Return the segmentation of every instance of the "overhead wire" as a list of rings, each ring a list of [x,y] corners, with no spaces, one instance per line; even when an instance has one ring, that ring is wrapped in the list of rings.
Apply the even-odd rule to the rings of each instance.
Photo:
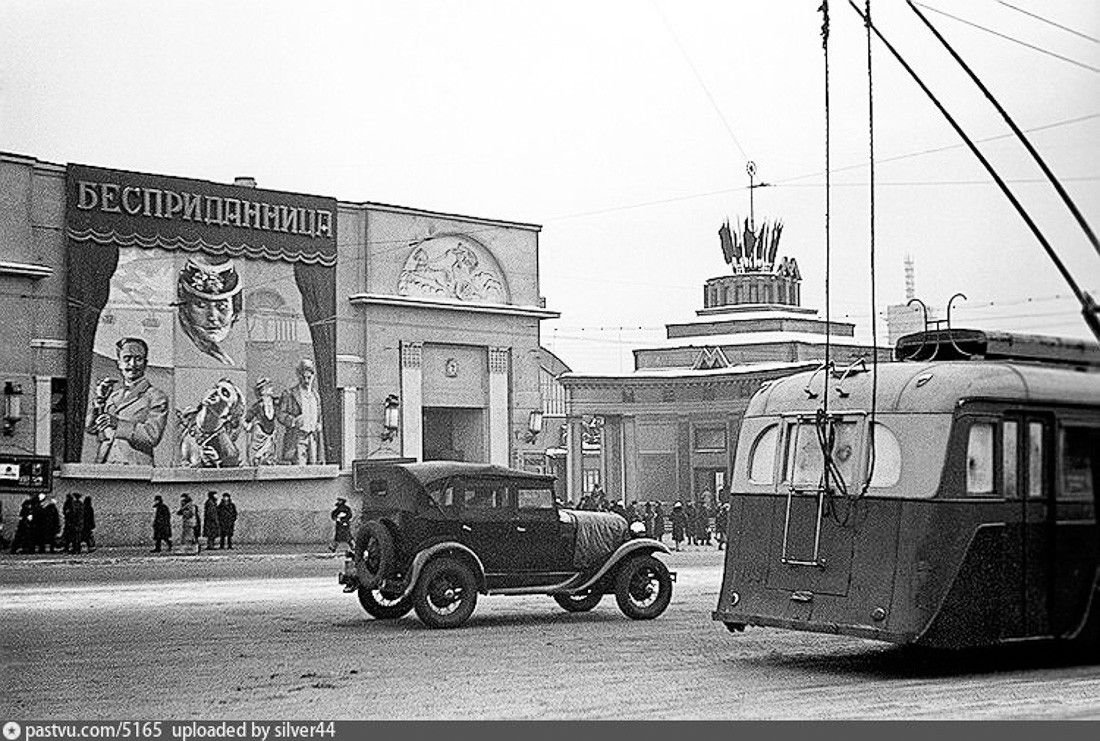
[[[946,12],[924,4],[918,3],[921,7],[959,22],[1049,56],[1095,73],[1100,73],[1100,68],[1095,67],[1016,38]]]
[[[1042,16],[1019,7],[1003,0],[997,0],[1000,5],[1004,6],[1057,28],[1089,41],[1100,44],[1100,40],[1094,37],[1064,25],[1060,24]]]

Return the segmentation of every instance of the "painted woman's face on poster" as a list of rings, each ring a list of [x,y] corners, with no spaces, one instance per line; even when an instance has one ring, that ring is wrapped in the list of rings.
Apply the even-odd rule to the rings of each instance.
[[[222,346],[228,338],[241,313],[242,303],[241,294],[243,285],[233,260],[213,261],[201,257],[188,259],[177,278],[178,318],[181,329],[200,351],[226,365],[234,365],[236,361]]]

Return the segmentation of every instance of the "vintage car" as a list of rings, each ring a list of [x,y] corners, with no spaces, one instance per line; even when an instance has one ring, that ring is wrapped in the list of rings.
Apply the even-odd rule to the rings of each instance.
[[[361,522],[339,578],[346,592],[356,592],[363,609],[376,619],[397,619],[414,609],[422,622],[433,629],[461,626],[474,611],[478,594],[548,594],[567,612],[591,611],[606,593],[614,593],[622,613],[639,620],[657,618],[669,604],[674,576],[654,554],[670,552],[664,544],[631,531],[625,519],[615,513],[576,511],[558,505],[553,495],[553,477],[494,465],[437,461],[357,465],[354,479],[363,496]]]

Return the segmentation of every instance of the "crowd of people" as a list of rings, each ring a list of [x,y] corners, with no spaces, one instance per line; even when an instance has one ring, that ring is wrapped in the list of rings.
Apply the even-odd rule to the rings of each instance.
[[[67,495],[65,501],[59,511],[56,499],[43,493],[31,494],[21,504],[16,529],[8,548],[11,553],[41,553],[50,552],[81,553],[85,544],[90,552],[95,549],[95,513],[91,495],[85,497],[77,491]]]
[[[639,502],[635,500],[624,506],[620,501],[610,501],[600,485],[596,484],[591,491],[584,494],[576,505],[578,510],[615,512],[631,523],[639,522],[644,524],[647,536],[662,542],[666,533],[670,535],[676,550],[682,550],[683,545],[695,545],[710,546],[713,542],[720,551],[726,542],[729,508],[728,498],[723,491],[716,500],[706,491],[684,503],[677,501],[670,506],[658,501]]]
[[[222,493],[220,502],[216,491],[209,491],[201,512],[189,493],[183,493],[180,498],[180,505],[176,512],[180,522],[179,545],[182,552],[195,554],[201,551],[204,538],[206,550],[221,549],[233,549],[233,537],[238,517],[238,510],[229,492]],[[168,551],[172,550],[172,520],[170,511],[160,495],[155,495],[154,500],[153,534],[154,544],[153,552],[161,552],[161,543],[165,544]]]

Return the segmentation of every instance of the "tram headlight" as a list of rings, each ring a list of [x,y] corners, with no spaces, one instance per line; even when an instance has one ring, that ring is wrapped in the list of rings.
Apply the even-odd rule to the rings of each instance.
[[[738,592],[734,591],[730,593],[729,600],[729,606],[734,607],[738,605],[740,601],[740,596]]]
[[[881,607],[877,607],[872,610],[871,615],[872,620],[876,622],[882,622],[886,617],[887,613],[885,609]]]

